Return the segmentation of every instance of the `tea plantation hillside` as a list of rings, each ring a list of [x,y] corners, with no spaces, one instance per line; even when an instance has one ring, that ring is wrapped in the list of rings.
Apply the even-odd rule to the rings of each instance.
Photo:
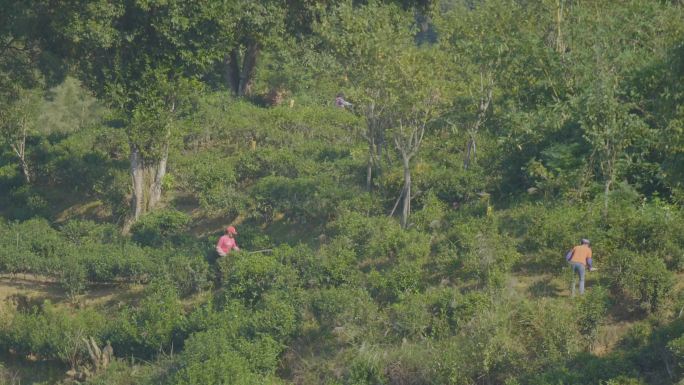
[[[681,1],[628,1],[582,2],[564,0],[318,1],[38,1],[4,1],[0,23],[0,384],[132,384],[524,385],[591,384],[614,385],[669,385],[684,384],[684,5]],[[580,295],[577,275],[564,256],[584,239],[590,240],[593,268],[586,267],[586,291]],[[231,230],[238,248],[218,254],[218,240]]]

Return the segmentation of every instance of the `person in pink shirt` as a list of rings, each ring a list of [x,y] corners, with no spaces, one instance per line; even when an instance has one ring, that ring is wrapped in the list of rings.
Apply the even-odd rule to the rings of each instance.
[[[238,251],[240,250],[235,240],[234,235],[238,234],[234,226],[228,226],[225,231],[224,235],[220,237],[216,246],[216,250],[219,255],[223,257],[229,254],[232,249]]]

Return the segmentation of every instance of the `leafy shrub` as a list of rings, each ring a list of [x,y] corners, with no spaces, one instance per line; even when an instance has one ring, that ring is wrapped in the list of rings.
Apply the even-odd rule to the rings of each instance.
[[[392,324],[393,331],[392,335],[398,338],[407,338],[410,340],[423,339],[427,337],[431,331],[431,327],[433,323],[433,315],[430,311],[431,305],[426,295],[418,294],[411,294],[405,296],[401,301],[395,304],[390,308],[389,317]]]
[[[174,283],[174,284],[181,295],[187,295],[210,288],[212,284],[211,278],[211,274],[208,262],[201,256],[189,257],[174,254],[166,262],[165,269],[169,277],[169,281]]]
[[[684,333],[682,335],[669,341],[666,345],[668,350],[673,357],[674,361],[678,363],[678,369],[680,373],[684,373]]]
[[[178,340],[179,334],[182,329],[185,318],[182,307],[174,286],[170,282],[155,281],[146,289],[144,297],[136,307],[126,308],[114,318],[108,333],[115,351],[133,355],[138,357],[149,358],[160,352],[169,352],[173,346],[182,346],[182,340]]]
[[[520,318],[520,332],[523,336],[525,343],[534,362],[531,366],[546,367],[564,362],[580,351],[583,346],[582,340],[577,325],[577,312],[586,325],[587,314],[574,311],[561,302],[543,299],[536,302],[521,302],[521,311],[516,314],[516,318]]]
[[[10,190],[7,197],[9,201],[9,217],[18,220],[28,220],[35,217],[47,217],[49,213],[49,203],[43,195],[36,191],[29,185],[21,185],[14,189]]]
[[[426,197],[422,199],[422,207],[413,214],[411,220],[416,226],[416,228],[422,231],[434,231],[439,229],[442,225],[446,211],[447,206],[443,201],[437,198],[434,193],[429,193]]]
[[[72,220],[67,221],[59,230],[63,238],[76,245],[81,245],[89,243],[119,243],[123,241],[118,228],[111,224],[101,224],[88,220]]]
[[[595,340],[599,326],[605,322],[609,304],[609,298],[608,291],[604,288],[600,286],[596,286],[578,299],[576,305],[576,322],[579,328],[580,333],[589,341]]]
[[[518,252],[512,239],[499,233],[493,225],[484,220],[475,219],[455,224],[448,233],[448,237],[455,246],[461,269],[459,273],[463,278],[474,278],[492,288],[502,288],[505,282],[505,274],[520,260],[521,256]]]
[[[559,270],[565,265],[564,254],[582,238],[591,237],[594,244],[601,244],[592,234],[600,233],[595,228],[596,216],[583,207],[576,207],[569,205],[560,205],[551,207],[539,205],[524,205],[503,214],[500,223],[501,231],[522,238],[518,245],[518,251],[525,255],[525,265],[527,269],[534,268],[544,271],[554,272]]]
[[[83,292],[86,286],[86,271],[85,267],[72,257],[63,261],[60,267],[61,268],[60,277],[60,283],[62,287],[67,293],[69,297],[73,297]]]
[[[7,250],[7,252],[0,253],[0,263],[10,272],[19,272],[50,275],[58,274],[60,262],[69,252],[68,246],[57,231],[52,228],[45,219],[32,219],[27,221],[10,224],[9,226],[0,228],[0,248]]]
[[[370,385],[387,383],[383,373],[383,367],[377,355],[370,353],[366,353],[364,354],[360,354],[354,357],[349,364],[347,373],[345,375],[345,384],[350,385]]]
[[[130,190],[130,176],[127,169],[115,169],[109,168],[102,176],[102,177],[93,184],[94,195],[102,201],[105,208],[109,210],[113,219],[118,223],[122,223],[126,217],[130,212]]]
[[[246,358],[230,348],[230,336],[221,336],[215,329],[210,332],[196,333],[188,339],[185,349],[180,357],[177,371],[173,374],[171,383],[178,385],[193,385],[197,384],[216,385],[224,384],[247,385],[254,385],[262,383],[263,379],[256,374],[251,372]]]
[[[600,385],[645,385],[646,383],[641,380],[640,379],[626,376],[617,376],[619,377],[612,378],[604,382],[600,382]]]
[[[131,228],[132,239],[138,243],[147,246],[158,247],[165,243],[170,242],[176,244],[180,243],[185,232],[191,220],[188,215],[179,211],[171,209],[166,209],[153,212],[142,216]]]
[[[226,294],[231,298],[237,298],[252,306],[261,300],[264,294],[272,290],[293,290],[299,286],[297,275],[293,268],[280,264],[274,256],[262,254],[254,254],[235,252],[218,260],[219,266],[222,276],[222,281]]]
[[[387,259],[406,259],[413,260],[428,257],[430,250],[430,240],[429,236],[414,229],[406,231],[402,229],[397,221],[391,218],[383,217],[369,217],[360,213],[349,212],[342,215],[329,225],[332,235],[343,239],[353,248],[358,258],[381,261],[387,261]]]
[[[243,211],[247,203],[246,197],[241,193],[236,180],[236,175],[231,162],[223,153],[219,153],[204,151],[193,157],[183,159],[179,167],[178,174],[181,178],[181,187],[195,196],[204,210],[215,215],[234,215]]]
[[[318,322],[323,328],[330,329],[339,326],[345,327],[349,329],[355,326],[360,327],[371,324],[373,318],[377,315],[378,309],[377,305],[373,302],[368,292],[361,288],[342,287],[323,289],[311,293],[310,299],[311,309]]]
[[[295,221],[315,221],[324,218],[330,218],[336,211],[338,205],[347,195],[347,191],[340,188],[338,184],[329,178],[322,176],[311,176],[292,178],[280,176],[267,176],[257,181],[251,191],[255,202],[255,211],[266,221],[272,220],[277,212],[282,213],[289,219]]]
[[[527,363],[527,349],[516,332],[513,320],[516,313],[517,304],[504,302],[505,300],[499,301],[491,310],[476,314],[470,322],[462,324],[462,332],[453,337],[440,340],[437,348],[441,353],[437,358],[436,368],[439,375],[445,383],[463,384],[474,383],[480,378],[488,378],[493,383],[505,383],[508,379],[520,376]]]
[[[375,271],[368,275],[369,287],[371,287],[374,298],[382,302],[393,302],[407,295],[421,291],[424,287],[423,264],[425,263],[421,260],[413,261],[402,260],[382,273]]]
[[[184,350],[178,357],[172,383],[187,384],[203,383],[212,384],[232,383],[245,384],[267,383],[273,376],[278,363],[278,357],[285,346],[268,333],[276,330],[261,327],[271,323],[263,321],[269,316],[265,309],[261,315],[254,313],[235,301],[229,303],[219,312],[214,311],[211,305],[206,306],[192,314],[188,320],[192,330],[197,330],[186,340]],[[276,305],[276,301],[269,304]]]
[[[275,258],[283,265],[293,267],[296,271],[301,282],[306,286],[316,286],[321,280],[321,273],[320,259],[314,254],[313,250],[305,245],[301,244],[294,247],[287,245],[281,245],[274,249],[272,255]]]
[[[320,270],[318,282],[325,285],[332,285],[334,286],[346,284],[355,285],[362,279],[360,271],[357,268],[356,261],[357,257],[353,250],[353,246],[348,244],[347,239],[343,238],[336,238],[320,249],[317,262],[317,266]]]
[[[271,249],[275,247],[273,240],[257,225],[249,223],[243,223],[239,228],[239,237],[238,241],[241,248],[247,250],[260,250]],[[218,242],[218,237],[214,239]]]
[[[292,293],[284,292],[267,293],[254,311],[251,324],[252,333],[249,335],[268,335],[282,342],[294,334],[298,327],[301,316],[298,310],[301,308],[301,303]]]
[[[638,307],[649,312],[655,312],[661,309],[667,302],[670,298],[674,283],[674,274],[668,270],[664,262],[660,259],[653,256],[638,255],[629,259],[623,272],[614,272],[611,280],[617,284],[631,300],[635,301]]]
[[[0,326],[0,344],[5,349],[12,349],[21,355],[35,354],[44,359],[55,359],[70,365],[74,368],[87,359],[87,352],[81,338],[92,337],[98,340],[104,329],[104,317],[96,311],[91,309],[81,310],[72,315],[68,310],[56,307],[47,301],[42,306],[33,308],[24,312],[16,311],[11,314],[11,318]]]

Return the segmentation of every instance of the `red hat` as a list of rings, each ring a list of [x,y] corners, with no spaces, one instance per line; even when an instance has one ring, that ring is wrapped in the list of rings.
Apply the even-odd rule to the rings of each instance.
[[[226,228],[226,232],[232,234],[236,235],[238,234],[234,226],[229,226]]]

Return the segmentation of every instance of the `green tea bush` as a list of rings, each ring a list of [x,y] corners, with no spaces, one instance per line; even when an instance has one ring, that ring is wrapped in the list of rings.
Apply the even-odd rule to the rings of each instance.
[[[88,358],[86,349],[82,339],[92,337],[98,341],[104,330],[105,321],[103,315],[92,309],[81,310],[72,314],[69,310],[57,307],[46,301],[39,307],[34,307],[25,311],[13,311],[8,319],[4,320],[0,326],[0,344],[5,349],[12,349],[18,354],[25,355],[34,354],[43,359],[54,359],[69,365],[73,368],[82,363]]]
[[[171,384],[180,385],[194,385],[198,384],[215,385],[227,384],[244,385],[255,385],[264,383],[264,379],[251,371],[248,360],[230,347],[234,336],[221,334],[216,329],[207,332],[197,333],[190,337],[186,343],[184,351],[179,357],[176,371],[172,375]]]
[[[59,231],[64,238],[75,245],[80,245],[90,243],[119,243],[124,240],[119,229],[112,224],[103,224],[88,220],[81,220],[73,219],[68,221],[60,227]]]
[[[674,274],[668,270],[664,262],[656,256],[650,255],[638,255],[630,257],[628,253],[622,258],[629,258],[623,271],[613,271],[610,278],[627,296],[627,298],[633,301],[639,308],[648,312],[656,312],[664,307],[671,298],[673,288],[675,281]]]
[[[267,176],[257,181],[251,191],[255,204],[254,212],[267,221],[271,221],[276,213],[282,213],[290,220],[301,222],[309,222],[332,217],[338,205],[347,195],[347,191],[340,188],[338,184],[325,176],[309,176],[293,178],[278,176]]]
[[[209,264],[204,257],[200,256],[189,257],[182,255],[174,254],[166,260],[165,269],[167,275],[170,282],[173,282],[181,296],[185,296],[211,288],[212,284],[212,278]]]
[[[456,299],[454,315],[454,322],[457,328],[463,327],[479,314],[483,313],[491,309],[494,305],[492,298],[486,292],[480,291],[469,291],[461,296],[457,296]]]
[[[87,281],[87,275],[85,267],[72,257],[70,257],[62,261],[60,268],[59,278],[60,284],[71,299],[85,290]]]
[[[133,240],[140,244],[145,246],[158,247],[166,243],[180,244],[183,240],[182,237],[186,231],[191,219],[187,214],[173,209],[166,209],[149,213],[141,217],[131,228],[131,235]]]
[[[431,304],[427,300],[426,295],[415,293],[407,295],[399,302],[392,305],[389,312],[389,318],[392,324],[393,333],[391,335],[396,338],[406,338],[409,340],[420,340],[428,337],[433,325],[433,315],[430,311]]]
[[[175,288],[171,283],[163,281],[154,281],[146,288],[143,299],[134,307],[126,308],[113,318],[108,331],[108,336],[116,352],[120,352],[124,355],[133,355],[137,357],[150,358],[161,352],[170,352],[172,348],[182,346],[181,332],[184,326],[185,316]]]
[[[58,232],[50,226],[45,219],[32,219],[27,221],[14,223],[0,229],[0,248],[7,250],[0,254],[0,264],[5,266],[5,271],[51,275],[57,275],[61,261],[69,252],[68,245]]]
[[[347,284],[354,286],[358,284],[362,279],[362,274],[357,268],[357,257],[353,249],[353,245],[350,245],[346,238],[335,238],[330,243],[323,246],[319,251],[317,263],[320,270],[319,283],[325,285],[337,286]]]
[[[526,347],[531,361],[529,365],[531,370],[538,370],[538,368],[547,368],[570,359],[581,350],[584,344],[577,326],[577,319],[587,319],[587,315],[582,312],[575,312],[572,308],[561,302],[547,299],[542,299],[536,302],[520,301],[520,311],[515,314],[515,318],[519,320],[519,332]]]
[[[646,385],[646,382],[640,379],[632,377],[626,376],[619,376],[605,381],[601,381],[599,385]]]
[[[243,300],[246,304],[253,305],[262,299],[265,294],[270,291],[292,290],[300,286],[296,271],[292,267],[281,264],[274,256],[256,253],[252,254],[236,252],[218,260],[219,267],[222,277],[222,283],[227,297]]]
[[[290,266],[294,268],[301,282],[307,287],[315,287],[323,280],[322,276],[323,272],[321,268],[320,259],[318,255],[316,255],[312,249],[305,245],[301,244],[293,247],[288,245],[281,245],[273,249],[272,256],[278,260],[278,262],[286,266]]]
[[[561,269],[566,263],[564,257],[566,252],[579,242],[580,238],[590,238],[594,244],[600,244],[593,235],[599,232],[595,227],[596,215],[592,212],[583,207],[576,207],[569,205],[545,206],[528,204],[508,211],[503,214],[499,225],[503,233],[522,238],[517,247],[520,253],[525,256],[524,264],[527,269],[533,268],[542,271],[555,272]]]
[[[180,187],[196,197],[202,209],[213,215],[235,215],[243,211],[247,204],[247,199],[237,184],[236,174],[233,168],[233,162],[222,153],[204,151],[192,157],[183,158],[178,167],[176,174],[180,176]]]
[[[377,270],[368,275],[368,285],[374,298],[379,301],[384,303],[397,301],[407,295],[419,292],[425,288],[424,270],[423,272],[424,261],[420,260],[402,260],[380,273]]]
[[[118,278],[123,278],[121,263],[121,257],[116,251],[116,246],[103,244],[89,243],[78,247],[73,247],[70,256],[81,268],[85,270],[88,280],[94,282],[111,282]]]
[[[606,289],[600,286],[596,286],[585,292],[587,293],[576,300],[575,317],[577,325],[581,334],[591,343],[596,339],[599,326],[605,323],[609,305],[610,305],[609,293]]]
[[[278,317],[274,315],[267,315],[265,309],[252,312],[239,303],[232,301],[224,306],[222,310],[216,312],[211,305],[203,307],[189,316],[188,324],[191,328],[186,331],[192,333],[185,343],[183,351],[177,358],[171,383],[193,384],[198,383],[217,384],[228,383],[249,384],[269,383],[273,378],[278,364],[278,358],[284,348],[283,344],[275,339],[275,334],[268,334],[276,330],[261,329],[265,317]],[[268,305],[278,305],[276,300]]]
[[[448,238],[456,248],[457,255],[460,263],[460,269],[458,273],[463,279],[473,278],[492,288],[501,288],[505,283],[505,275],[522,257],[516,249],[514,240],[497,232],[495,227],[486,220],[471,219],[453,225],[448,234]]]
[[[368,385],[385,384],[387,381],[384,375],[383,364],[379,358],[379,354],[372,352],[358,352],[362,354],[356,355],[347,366],[347,371],[344,376],[344,385]]]
[[[62,226],[60,231],[54,230],[46,221],[35,219],[29,221],[0,226],[0,246],[4,249],[0,256],[0,270],[9,273],[28,273],[39,274],[59,279],[67,291],[73,295],[82,292],[87,282],[111,282],[120,280],[132,282],[147,282],[151,277],[159,275],[164,266],[154,254],[152,249],[145,250],[122,237],[118,229],[111,225],[96,224],[88,221],[71,221]]]
[[[237,179],[241,181],[255,181],[268,176],[277,176],[287,178],[296,178],[301,175],[299,171],[305,161],[291,151],[285,150],[281,148],[260,148],[256,151],[246,152],[242,153],[239,158],[235,161],[236,175]]]
[[[373,319],[379,311],[378,307],[373,301],[368,292],[362,288],[355,288],[342,286],[318,290],[310,293],[310,306],[313,314],[321,327],[330,330],[338,326],[347,328],[362,327],[371,324]]]
[[[302,302],[295,293],[283,291],[278,291],[265,294],[262,300],[255,309],[251,320],[250,335],[267,335],[279,341],[283,341],[294,335],[299,325],[301,317],[300,311]]]
[[[110,211],[112,219],[117,223],[123,223],[130,212],[130,176],[129,171],[125,168],[111,169],[110,167],[105,173],[100,180],[96,181],[93,186],[94,196],[101,200],[104,207]]]
[[[441,383],[462,384],[476,383],[478,378],[486,378],[493,383],[504,383],[508,380],[520,376],[529,363],[527,359],[527,348],[516,331],[514,319],[517,304],[506,303],[504,299],[498,302],[490,311],[486,311],[476,314],[470,321],[462,325],[462,332],[453,337],[443,339],[438,342],[437,348],[441,353],[437,358],[435,365]]]
[[[667,348],[672,355],[674,359],[674,361],[678,363],[678,370],[680,373],[684,373],[684,334],[673,339],[667,343]]]
[[[417,229],[423,232],[435,232],[443,226],[444,218],[446,213],[447,207],[446,203],[438,198],[435,194],[431,192],[420,201],[422,207],[413,214],[411,220],[415,225]]]
[[[609,230],[607,234],[611,244],[622,249],[646,252],[665,261],[669,268],[675,270],[681,270],[684,259],[684,242],[679,235],[684,231],[684,215],[678,207],[666,204],[657,199],[652,202],[636,205],[632,201],[622,202],[616,202],[616,206],[611,208],[608,219]]]
[[[430,254],[430,236],[413,229],[404,231],[395,219],[384,217],[369,217],[360,213],[349,212],[341,216],[328,226],[333,236],[343,238],[354,250],[360,260],[368,259],[378,263],[386,263],[391,260],[404,259],[413,260],[425,258]]]
[[[259,226],[253,223],[244,223],[239,226],[239,244],[242,249],[255,251],[260,250],[271,249],[276,246],[270,236],[263,231]],[[218,237],[214,239],[218,242]]]
[[[6,197],[8,201],[8,217],[12,219],[25,221],[31,218],[49,217],[49,203],[44,196],[30,185],[21,185],[9,191]]]

